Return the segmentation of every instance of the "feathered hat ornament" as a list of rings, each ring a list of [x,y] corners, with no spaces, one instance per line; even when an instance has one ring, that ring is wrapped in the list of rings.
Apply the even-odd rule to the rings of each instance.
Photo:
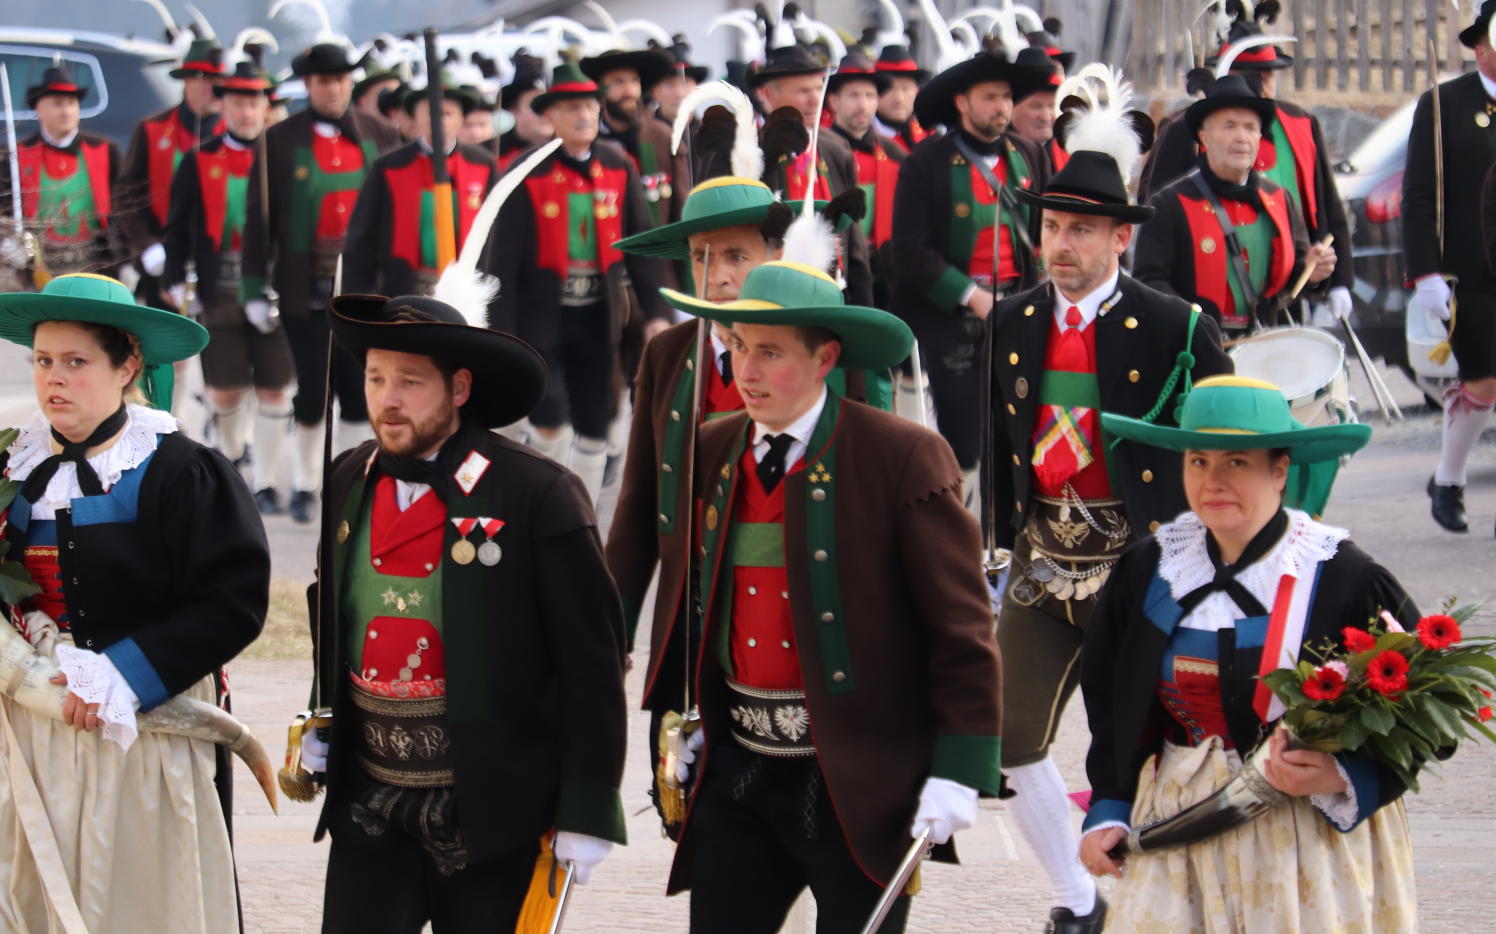
[[[831,273],[837,261],[839,241],[829,219],[815,211],[815,185],[818,175],[818,140],[828,81],[823,82],[815,119],[810,128],[810,141],[806,151],[806,181],[800,213],[785,232],[782,258],[787,261],[799,262]],[[838,285],[846,287],[837,271]]]
[[[730,159],[733,175],[757,179],[763,175],[763,157],[760,149],[753,105],[742,90],[723,80],[718,80],[697,86],[681,103],[672,128],[671,149],[673,155],[678,152],[683,138],[697,109],[706,102],[716,102],[726,105],[733,113],[735,122],[734,139]]]
[[[1120,71],[1104,64],[1092,63],[1061,83],[1056,95],[1058,116],[1054,128],[1055,138],[1067,152],[1096,151],[1110,155],[1115,161],[1124,181],[1130,181],[1142,155],[1152,148],[1155,131],[1154,121],[1144,112],[1133,108],[1133,86],[1125,81]]]

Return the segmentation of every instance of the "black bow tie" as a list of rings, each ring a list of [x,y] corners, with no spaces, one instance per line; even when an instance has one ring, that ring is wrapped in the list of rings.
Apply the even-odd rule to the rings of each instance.
[[[766,435],[761,439],[769,444],[769,449],[757,466],[758,476],[765,491],[771,493],[783,477],[786,466],[786,455],[795,438],[786,432],[775,435]]]
[[[104,421],[82,442],[73,443],[55,429],[51,428],[51,437],[62,446],[62,451],[47,458],[34,469],[23,485],[22,494],[28,502],[35,503],[44,495],[48,484],[63,463],[70,461],[75,464],[79,488],[85,496],[103,495],[102,483],[86,458],[87,451],[117,435],[128,423],[128,413],[123,403],[116,412]]]
[[[719,354],[720,370],[723,381],[725,385],[731,385],[734,379],[732,366],[731,351],[725,350]]]
[[[1219,548],[1213,536],[1207,532],[1206,539],[1207,552],[1215,570],[1214,580],[1185,595],[1179,602],[1183,615],[1187,615],[1213,592],[1224,592],[1249,617],[1266,615],[1268,610],[1235,578],[1239,572],[1250,567],[1267,554],[1279,541],[1287,528],[1288,516],[1281,509],[1268,524],[1250,541],[1237,561],[1230,565],[1222,564]]]

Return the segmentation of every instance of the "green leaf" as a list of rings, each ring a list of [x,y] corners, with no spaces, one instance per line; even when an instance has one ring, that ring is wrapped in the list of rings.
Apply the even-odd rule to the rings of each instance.
[[[30,577],[23,565],[15,562],[0,562],[0,604],[17,605],[23,600],[36,594],[41,590]]]
[[[1440,729],[1441,735],[1453,741],[1458,739],[1463,732],[1462,720],[1458,714],[1446,703],[1435,696],[1429,695],[1421,699],[1420,707],[1422,711],[1430,717]]]
[[[1391,712],[1380,706],[1374,705],[1361,708],[1360,719],[1363,725],[1374,734],[1385,735],[1396,725],[1396,719]]]
[[[1359,749],[1365,744],[1370,732],[1357,719],[1348,720],[1339,735],[1340,741],[1346,750],[1354,751]]]
[[[1373,734],[1370,738],[1370,743],[1385,763],[1401,772],[1408,770],[1411,764],[1409,750],[1406,744],[1395,734],[1385,736]]]

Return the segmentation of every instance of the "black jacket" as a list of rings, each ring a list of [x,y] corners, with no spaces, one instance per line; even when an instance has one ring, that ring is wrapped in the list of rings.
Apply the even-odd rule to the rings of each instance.
[[[166,265],[161,278],[164,287],[185,283],[187,276],[187,264],[192,262],[197,278],[197,291],[200,296],[209,297],[217,290],[220,276],[219,253],[210,237],[204,215],[204,205],[198,169],[198,153],[188,152],[183,155],[173,179],[170,198],[170,211],[162,242],[166,251]],[[219,152],[225,145],[220,135],[202,145],[202,153],[210,155]]]
[[[1496,292],[1496,276],[1487,265],[1482,236],[1479,193],[1493,161],[1493,128],[1480,126],[1474,121],[1477,114],[1488,114],[1489,99],[1476,71],[1439,84],[1443,145],[1444,211],[1443,252],[1436,222],[1436,177],[1433,147],[1433,118],[1430,92],[1423,92],[1417,103],[1409,136],[1402,205],[1402,240],[1408,281],[1436,272],[1456,275],[1462,288]]]
[[[1033,436],[1047,343],[1053,324],[1053,290],[1049,284],[1012,296],[997,305],[990,318],[993,334],[991,415],[993,443],[991,490],[999,518],[995,536],[999,546],[1011,548],[1024,525],[1031,494]],[[1123,298],[1095,322],[1099,392],[1103,411],[1140,419],[1153,409],[1186,342],[1192,306],[1180,299],[1159,293],[1122,273],[1117,284]],[[1133,536],[1144,534],[1188,508],[1183,494],[1181,454],[1127,441],[1113,449],[1108,443],[1106,453],[1117,494],[1122,498]],[[1196,325],[1190,350],[1194,357],[1192,380],[1234,371],[1214,322],[1202,313]],[[1174,409],[1186,382],[1180,377],[1157,417],[1158,424],[1175,425]]]
[[[966,275],[965,264],[953,265],[947,258],[951,221],[956,206],[952,205],[951,167],[958,160],[964,161],[955,145],[956,133],[928,138],[917,145],[901,166],[894,204],[893,249],[896,256],[892,311],[908,323],[925,352],[947,350],[981,335],[981,326],[967,323],[965,319],[978,320],[958,301]],[[1031,189],[1041,191],[1048,181],[1048,161],[1035,144],[1007,133],[1002,139],[1005,159],[1013,152],[1022,156],[1031,171]],[[1021,278],[1020,287],[1036,285],[1041,275],[1036,260],[1019,244],[1015,244]],[[1026,209],[1025,227],[1037,247],[1040,212],[1036,209]]]

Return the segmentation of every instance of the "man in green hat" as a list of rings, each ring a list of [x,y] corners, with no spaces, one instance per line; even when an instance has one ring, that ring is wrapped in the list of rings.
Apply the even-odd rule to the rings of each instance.
[[[215,83],[224,72],[223,51],[215,37],[193,39],[179,66],[168,73],[182,83],[182,102],[140,121],[133,132],[121,171],[121,190],[131,197],[123,215],[131,255],[138,257],[139,270],[147,277],[136,293],[149,304],[161,304],[159,277],[163,274],[166,257],[164,245],[173,177],[182,157],[223,132],[219,98],[214,93]]]
[[[718,304],[667,291],[667,301],[686,312],[732,324],[732,368],[747,410],[704,425],[696,461],[696,487],[702,494],[700,599],[705,614],[698,652],[701,725],[687,751],[698,770],[668,890],[691,888],[691,931],[777,932],[798,895],[809,885],[826,930],[855,930],[867,920],[912,840],[928,831],[938,858],[952,859],[951,834],[975,824],[977,794],[999,792],[1000,669],[985,588],[976,560],[979,529],[962,505],[961,472],[947,444],[922,427],[841,397],[825,385],[833,366],[886,370],[908,355],[913,339],[906,325],[884,311],[846,305],[834,280],[816,267],[773,260],[750,271],[736,301]],[[881,932],[903,931],[910,899],[899,896]]]
[[[664,272],[663,263],[652,258],[620,253],[616,242],[654,226],[634,162],[614,145],[598,144],[601,89],[575,63],[557,66],[549,90],[530,101],[533,111],[550,123],[563,144],[538,164],[503,206],[489,241],[490,269],[503,284],[496,305],[496,324],[530,342],[545,356],[550,373],[546,398],[531,415],[532,445],[553,459],[568,464],[580,475],[595,500],[603,484],[610,424],[619,410],[619,348],[625,325],[642,315],[645,322],[668,319],[669,311],[656,293]]]
[[[185,310],[189,266],[196,272],[196,307],[189,310],[208,327],[213,338],[201,359],[218,449],[236,464],[244,459],[250,406],[246,391],[254,387],[253,451],[257,467],[252,488],[262,514],[276,514],[282,509],[274,481],[292,422],[289,386],[295,372],[288,342],[277,317],[249,317],[240,296],[247,186],[256,148],[264,129],[272,83],[247,59],[219,84],[225,133],[184,154],[173,183],[171,210],[166,227],[166,261],[161,281],[174,306]]]
[[[347,229],[362,180],[377,156],[399,144],[398,134],[385,122],[351,107],[353,63],[343,45],[318,43],[295,57],[292,67],[308,88],[308,107],[266,131],[249,178],[243,239],[241,293],[248,315],[268,316],[268,306],[276,302],[294,357],[297,389],[292,405],[296,431],[292,454],[292,490],[288,510],[293,520],[305,524],[314,520],[317,493],[322,484],[324,395],[329,382],[326,304],[332,294]],[[355,363],[345,352],[334,350],[330,386],[337,397],[343,436],[336,450],[346,448],[369,435],[361,382]]]
[[[1183,510],[1178,457],[1146,448],[1115,450],[1097,424],[1100,409],[1170,422],[1178,399],[1194,379],[1232,370],[1213,322],[1180,299],[1156,292],[1120,272],[1119,259],[1132,240],[1135,225],[1148,221],[1153,210],[1131,203],[1124,180],[1140,155],[1129,113],[1099,106],[1077,116],[1067,136],[1077,146],[1040,194],[1022,189],[1017,196],[1040,215],[1040,254],[1051,281],[998,303],[990,320],[990,450],[985,453],[985,513],[991,544],[1012,551],[1007,590],[1002,594],[997,638],[1005,660],[1003,771],[1017,795],[1010,804],[1015,820],[1053,886],[1052,929],[1063,934],[1091,934],[1102,929],[1107,907],[1074,857],[1076,845],[1065,787],[1049,751],[1065,707],[1076,686],[1076,664],[1097,595],[1125,545]]]
[[[349,223],[343,258],[343,292],[398,295],[430,295],[442,271],[438,262],[433,198],[432,123],[428,93],[423,89],[408,96],[405,105],[417,129],[417,138],[377,158],[364,180]],[[458,142],[464,117],[476,104],[475,94],[447,85],[442,96],[442,130],[453,199],[454,243],[459,253],[485,196],[499,174],[492,156],[486,149]]]

